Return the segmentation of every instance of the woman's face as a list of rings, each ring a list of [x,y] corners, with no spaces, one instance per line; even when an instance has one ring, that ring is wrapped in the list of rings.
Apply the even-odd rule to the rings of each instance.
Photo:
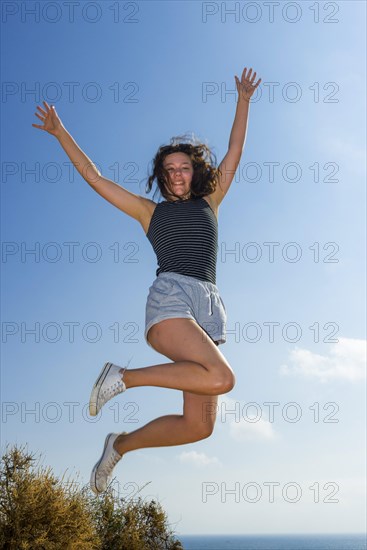
[[[166,156],[163,161],[163,167],[168,171],[169,177],[169,191],[182,198],[186,198],[190,197],[191,183],[194,171],[190,157],[186,154],[181,152],[173,153]],[[172,198],[169,200],[178,200],[178,198]]]

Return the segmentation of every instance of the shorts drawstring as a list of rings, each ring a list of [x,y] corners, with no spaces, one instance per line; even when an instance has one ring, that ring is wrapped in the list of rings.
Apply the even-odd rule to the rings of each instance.
[[[209,296],[209,315],[213,315],[212,300],[212,294],[210,291]]]
[[[222,344],[226,342],[226,315],[225,306],[222,300],[217,287],[207,281],[192,278],[173,272],[162,272],[162,277],[157,276],[150,287],[147,299],[145,313],[145,325],[144,336],[149,347],[148,335],[150,328],[165,319],[183,317],[195,320],[215,342]]]

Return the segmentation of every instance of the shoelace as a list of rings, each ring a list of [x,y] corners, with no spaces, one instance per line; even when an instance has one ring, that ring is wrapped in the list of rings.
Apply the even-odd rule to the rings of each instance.
[[[107,460],[105,465],[101,468],[101,471],[109,476],[118,461],[119,461],[121,457],[113,448],[113,453],[111,454]]]
[[[124,387],[122,380],[118,380],[110,386],[109,386],[101,391],[101,396],[102,398],[109,397],[113,396],[123,391]]]
[[[122,392],[125,388],[122,379],[120,379],[114,383],[106,388],[103,389],[100,393],[99,401],[103,400],[107,398],[109,398],[107,400]],[[129,360],[126,367],[123,368],[123,371],[122,376],[123,376],[129,365],[134,356],[133,354]]]
[[[114,468],[117,463],[122,457],[113,449],[113,452],[107,460],[106,464],[101,468],[100,469],[97,475],[97,478],[106,477],[105,481],[108,485],[109,482]],[[104,482],[103,484],[102,488],[103,486],[104,488]]]

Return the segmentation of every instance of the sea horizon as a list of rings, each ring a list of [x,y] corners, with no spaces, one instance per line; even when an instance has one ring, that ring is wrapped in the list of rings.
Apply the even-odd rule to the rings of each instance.
[[[184,550],[366,550],[367,546],[366,537],[366,533],[317,533],[307,534],[303,533],[291,534],[287,533],[279,534],[219,534],[215,535],[211,534],[194,534],[176,535],[183,545]]]

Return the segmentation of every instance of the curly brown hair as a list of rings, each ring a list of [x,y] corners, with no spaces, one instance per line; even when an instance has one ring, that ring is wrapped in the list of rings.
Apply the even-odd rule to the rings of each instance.
[[[154,193],[154,196],[158,189],[163,197],[167,200],[172,194],[167,193],[167,187],[169,180],[169,172],[163,168],[163,162],[166,156],[172,153],[182,152],[186,154],[190,157],[194,171],[191,183],[191,191],[190,198],[199,198],[213,193],[216,189],[218,178],[221,172],[216,166],[217,162],[215,154],[209,149],[207,145],[195,139],[187,137],[184,135],[171,138],[169,145],[161,145],[158,150],[152,162],[153,165],[151,173],[148,177],[148,181],[146,187],[146,194],[151,191],[154,181],[157,180],[157,187]],[[183,200],[180,196],[178,200]]]

